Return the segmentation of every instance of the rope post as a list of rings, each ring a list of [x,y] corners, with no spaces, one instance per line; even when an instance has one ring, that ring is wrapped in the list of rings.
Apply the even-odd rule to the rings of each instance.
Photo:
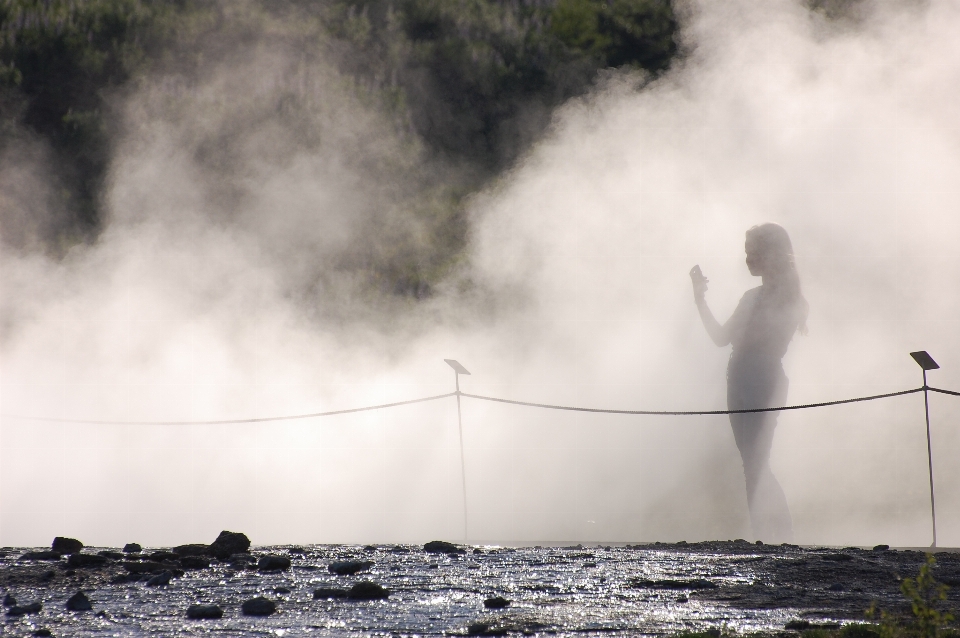
[[[931,511],[932,525],[932,548],[937,548],[935,499],[934,482],[932,464],[932,450],[930,426],[928,394],[930,389],[928,385],[926,376],[927,370],[939,369],[939,366],[926,351],[910,352],[911,357],[921,366],[923,373],[923,387],[925,411],[927,445]]]
[[[457,360],[447,359],[443,360],[454,370],[456,387],[455,395],[457,400],[459,443],[460,447],[461,475],[462,494],[463,512],[464,542],[468,542],[468,515],[465,468],[462,424],[461,397],[462,394],[459,387],[459,374],[471,375]]]

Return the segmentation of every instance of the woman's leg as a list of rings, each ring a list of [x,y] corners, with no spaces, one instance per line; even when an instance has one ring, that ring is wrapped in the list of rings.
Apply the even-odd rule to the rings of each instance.
[[[742,458],[751,523],[754,535],[759,539],[769,542],[793,542],[792,521],[784,492],[770,469],[769,459],[778,412],[763,413],[731,414],[730,419],[736,443]],[[770,403],[783,404],[786,394],[786,378],[770,398]]]

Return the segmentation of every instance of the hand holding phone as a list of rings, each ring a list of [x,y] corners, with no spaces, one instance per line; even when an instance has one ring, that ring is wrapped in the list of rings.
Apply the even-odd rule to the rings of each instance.
[[[702,299],[708,288],[708,284],[709,280],[703,274],[698,264],[696,265],[690,270],[689,274],[692,282],[695,299]]]

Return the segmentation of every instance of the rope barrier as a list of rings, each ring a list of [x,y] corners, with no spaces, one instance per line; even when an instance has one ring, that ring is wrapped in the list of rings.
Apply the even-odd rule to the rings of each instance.
[[[927,385],[927,389],[931,391],[943,394],[955,396],[960,396],[960,392],[951,391],[932,387]]]
[[[556,405],[521,401],[478,395],[457,391],[439,395],[404,401],[340,410],[297,415],[238,419],[183,421],[118,421],[67,419],[12,415],[0,415],[6,418],[58,423],[140,426],[163,425],[167,426],[182,425],[217,425],[270,422],[315,418],[382,409],[437,400],[449,397],[460,396],[479,400],[546,409],[608,414],[663,416],[704,416],[787,411],[823,407],[875,400],[918,393],[926,390],[960,397],[960,393],[927,386],[902,391],[833,401],[777,407],[731,410],[677,411],[623,410]]]
[[[5,415],[14,418],[36,421],[78,424],[122,425],[135,425],[139,426],[152,425],[214,425],[252,423],[305,419],[374,410],[430,401],[455,396],[456,392],[411,400],[364,407],[299,415],[239,419],[196,421],[119,421],[85,420]]]
[[[904,391],[826,402],[779,407],[731,410],[695,411],[656,411],[634,410],[620,410],[553,405],[519,401],[462,393],[462,396],[481,400],[548,409],[598,413],[662,416],[726,415],[731,414],[773,412],[821,407],[874,400],[922,392],[924,387]]]

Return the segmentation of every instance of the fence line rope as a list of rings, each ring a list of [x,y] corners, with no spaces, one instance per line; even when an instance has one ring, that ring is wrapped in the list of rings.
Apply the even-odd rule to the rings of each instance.
[[[125,425],[145,426],[150,425],[213,425],[254,423],[315,418],[395,407],[403,405],[425,402],[456,396],[456,391],[445,394],[410,400],[357,408],[297,415],[240,419],[193,421],[117,421],[68,419],[7,415],[2,415],[25,420],[78,424]]]
[[[929,386],[926,388],[931,391],[943,394],[955,396],[960,396],[960,392],[951,391],[937,388]]]
[[[462,393],[462,396],[481,400],[548,409],[597,413],[663,416],[725,415],[731,414],[773,412],[821,407],[874,400],[911,394],[923,391],[923,387],[908,390],[876,395],[833,401],[780,407],[728,410],[698,411],[667,411],[621,410],[565,406],[527,402]]]
[[[347,409],[297,415],[236,419],[184,421],[118,421],[69,419],[0,414],[6,418],[55,423],[141,426],[162,425],[168,426],[181,425],[220,425],[271,422],[315,418],[382,409],[437,400],[458,395],[479,400],[547,409],[593,413],[660,416],[697,416],[771,412],[806,409],[869,401],[917,393],[926,390],[959,397],[960,393],[928,386],[916,388],[902,391],[833,401],[777,407],[731,410],[687,411],[670,411],[624,410],[557,405],[529,402],[478,395],[457,391],[439,395],[404,401]]]

